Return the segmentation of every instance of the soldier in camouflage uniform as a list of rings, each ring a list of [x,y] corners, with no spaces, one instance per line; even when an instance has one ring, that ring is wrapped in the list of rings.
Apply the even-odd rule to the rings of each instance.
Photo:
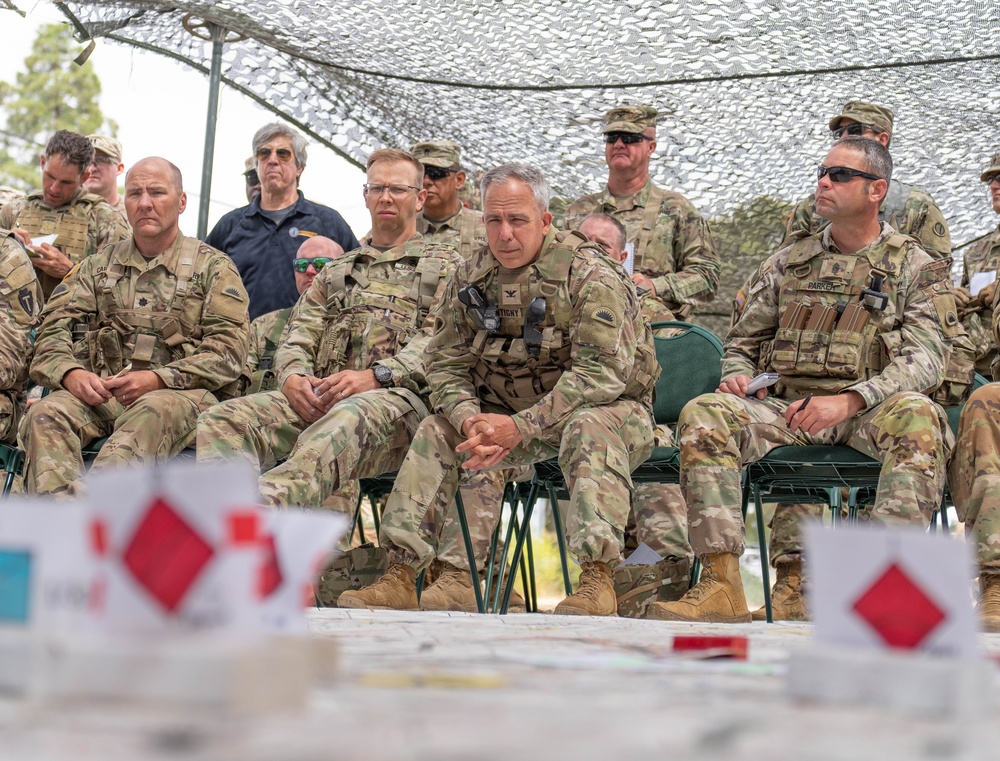
[[[129,239],[108,247],[82,262],[75,275],[57,287],[42,314],[30,375],[38,384],[58,389],[29,408],[19,435],[27,452],[26,487],[29,493],[75,496],[83,466],[80,449],[100,437],[109,437],[92,467],[115,467],[167,459],[193,443],[196,418],[202,410],[234,392],[245,366],[248,340],[247,296],[234,265],[226,255],[179,232],[178,219],[186,204],[179,169],[162,158],[147,158],[135,164],[126,177],[126,205],[134,233]]]
[[[846,137],[831,149],[819,171],[816,208],[832,223],[818,233],[797,241],[766,260],[752,279],[746,306],[727,337],[720,390],[694,399],[682,411],[677,429],[681,452],[681,484],[688,507],[690,540],[704,567],[700,582],[678,602],[652,604],[648,615],[667,620],[731,622],[750,622],[739,571],[739,558],[744,548],[744,528],[741,516],[741,465],[759,459],[776,446],[800,444],[845,444],[883,462],[872,520],[881,523],[912,523],[925,526],[940,503],[944,483],[948,429],[945,412],[923,393],[943,384],[949,339],[961,331],[949,283],[949,259],[932,259],[915,240],[878,221],[878,210],[891,179],[892,161],[883,145],[868,138]],[[747,388],[752,376],[767,371],[779,373],[779,383],[748,398]]]
[[[466,181],[466,174],[461,165],[461,147],[450,140],[419,142],[409,150],[425,166],[423,186],[427,193],[427,199],[417,218],[417,230],[427,241],[448,243],[456,248],[464,258],[469,259],[475,251],[485,245],[485,228],[482,222],[482,214],[464,206],[458,196]]]
[[[962,411],[954,453],[949,472],[949,485],[960,521],[964,522],[967,536],[974,541],[979,565],[981,597],[979,607],[984,629],[990,632],[1000,632],[1000,383],[993,382],[975,390]],[[992,342],[994,347],[1000,346],[1000,301],[995,288],[988,309],[991,313]],[[1000,359],[994,354],[993,377],[1000,377]],[[991,170],[1000,171],[1000,156],[995,156]],[[996,198],[995,182],[991,179],[991,188]]]
[[[107,203],[114,208],[124,217],[126,213],[124,198],[118,193],[118,178],[124,170],[124,165],[122,161],[122,147],[119,141],[109,136],[93,134],[87,136],[94,147],[94,157],[89,168],[89,176],[84,184],[88,191],[104,198]]]
[[[635,483],[629,527],[626,528],[626,550],[632,539],[633,547],[643,542],[663,559],[652,566],[634,564],[622,565],[615,569],[615,587],[619,600],[618,615],[642,618],[650,602],[656,599],[667,600],[676,599],[687,590],[692,555],[687,536],[687,510],[678,484]],[[626,233],[623,225],[610,215],[595,212],[580,223],[578,230],[591,240],[600,244],[614,260],[623,263],[628,254],[625,249]],[[655,430],[655,446],[674,446],[674,433],[667,424],[657,424]]]
[[[559,603],[555,613],[613,615],[617,609],[611,572],[621,559],[622,533],[631,496],[630,472],[652,451],[651,391],[658,373],[649,325],[641,318],[636,293],[623,270],[598,247],[576,233],[560,233],[551,228],[547,184],[537,169],[521,164],[510,164],[488,171],[482,182],[485,221],[489,246],[461,264],[448,285],[427,353],[427,373],[435,414],[421,423],[397,478],[381,524],[380,541],[389,553],[390,567],[380,580],[368,588],[340,596],[341,607],[410,608],[415,604],[415,580],[418,570],[433,561],[436,532],[457,487],[460,472],[510,467],[558,456],[570,490],[567,545],[582,563],[579,591]]]
[[[87,191],[83,184],[88,178],[94,151],[92,144],[86,137],[60,129],[48,142],[45,153],[41,158],[42,189],[6,204],[0,211],[0,228],[13,230],[28,248],[39,277],[44,297],[48,298],[58,283],[84,258],[92,255],[106,245],[128,239],[130,231],[125,217],[105,202],[103,198]],[[52,234],[60,236],[51,244],[32,245],[31,237]]]
[[[41,306],[41,292],[35,272],[23,247],[14,235],[6,230],[0,230],[0,322],[0,443],[15,444],[18,419],[24,404],[23,393],[27,380],[27,371],[32,349],[30,332],[36,323]]]
[[[0,208],[11,201],[23,198],[25,194],[19,190],[6,186],[0,186]]]
[[[991,274],[995,277],[1000,269],[1000,226],[973,242],[964,254],[962,285],[955,293],[963,323],[975,343],[977,352],[976,370],[989,378],[994,359],[997,355],[996,348],[990,329],[990,307],[996,287],[996,280],[983,288],[973,297],[969,289],[974,276]],[[995,154],[980,178],[988,187],[994,212],[1000,215],[1000,154]]]
[[[684,197],[677,193],[654,185],[649,172],[650,159],[656,148],[655,133],[657,110],[649,106],[622,106],[610,110],[604,117],[605,156],[609,171],[607,185],[603,191],[577,199],[566,211],[565,229],[576,229],[585,217],[594,212],[611,214],[626,227],[632,262],[632,279],[642,298],[643,312],[651,321],[688,318],[693,307],[713,301],[719,280],[720,263],[707,223]]]
[[[770,560],[777,570],[773,602],[775,620],[803,620],[806,616],[800,580],[802,543],[799,522],[806,517],[821,518],[824,507],[819,505],[778,505],[773,516],[770,550]],[[879,211],[879,221],[887,222],[897,231],[916,238],[921,247],[934,258],[950,257],[951,242],[947,223],[942,213],[929,194],[893,178]],[[849,101],[828,123],[835,140],[851,135],[869,137],[889,148],[895,120],[892,111],[885,107],[861,101]],[[828,222],[816,213],[814,195],[810,195],[797,204],[792,211],[781,247],[791,245],[795,240],[819,231]],[[754,612],[754,620],[765,620],[765,611],[763,607]],[[742,305],[745,290],[741,289],[737,304]]]

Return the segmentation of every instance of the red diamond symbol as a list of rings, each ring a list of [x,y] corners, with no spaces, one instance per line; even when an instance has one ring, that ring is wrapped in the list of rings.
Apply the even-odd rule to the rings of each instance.
[[[157,498],[151,505],[135,532],[125,551],[123,562],[138,582],[169,612],[173,612],[181,602],[214,553],[212,548],[163,498]]]
[[[852,609],[891,647],[906,649],[915,649],[946,619],[946,615],[938,606],[897,564],[893,563],[855,603]]]
[[[258,579],[258,594],[261,600],[271,595],[282,583],[283,577],[277,553],[275,540],[273,534],[268,534],[262,541],[264,552],[263,565],[259,568]]]

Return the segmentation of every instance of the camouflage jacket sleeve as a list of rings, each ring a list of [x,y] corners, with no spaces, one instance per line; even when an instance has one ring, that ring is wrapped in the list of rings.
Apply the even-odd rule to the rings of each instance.
[[[948,225],[939,207],[929,194],[921,192],[912,194],[923,208],[914,211],[915,222],[912,228],[904,232],[916,238],[924,250],[934,259],[951,256],[951,239]]]
[[[42,294],[33,266],[20,244],[12,236],[0,238],[0,301],[3,310],[0,316],[0,390],[10,390],[20,388],[26,381],[28,364],[31,353],[30,332],[37,320],[42,305]]]
[[[249,329],[250,333],[249,338],[247,360],[247,368],[250,373],[254,372],[259,368],[260,360],[265,348],[265,339],[267,334],[270,330],[272,325],[271,313],[267,313],[251,321]]]
[[[202,332],[201,341],[191,354],[169,363],[155,371],[168,388],[181,389],[206,388],[214,391],[239,378],[245,372],[249,340],[248,298],[238,271],[230,258],[218,252],[208,263],[205,290],[206,295],[200,328]]]
[[[525,441],[533,440],[544,430],[559,426],[579,409],[613,402],[621,396],[635,361],[636,345],[642,336],[636,334],[636,326],[643,324],[639,318],[637,294],[630,281],[602,260],[588,262],[577,271],[570,273],[569,286],[572,302],[569,336],[571,347],[571,368],[561,375],[554,388],[534,405],[514,415],[514,420]],[[606,318],[609,312],[614,318],[609,322]]]
[[[746,299],[744,306],[738,315],[734,315],[734,322],[725,340],[725,349],[722,361],[722,380],[739,375],[753,377],[756,373],[763,343],[773,339],[778,326],[778,297],[782,274],[782,266],[779,252],[763,262],[742,289]]]
[[[88,255],[92,255],[106,246],[127,239],[131,236],[131,228],[125,217],[115,208],[105,203],[99,203],[94,208],[94,217],[95,233],[93,249],[88,251]]]
[[[664,203],[659,224],[671,235],[671,249],[668,253],[673,259],[672,265],[663,264],[662,275],[651,277],[657,296],[675,304],[697,306],[714,300],[720,277],[720,260],[707,222],[690,203],[683,199],[683,203],[668,198]],[[650,246],[640,263],[642,270],[653,264],[650,254],[654,252],[654,246]]]
[[[460,275],[449,278],[440,304],[434,314],[436,320],[426,347],[425,361],[426,375],[430,391],[430,401],[432,409],[448,418],[454,427],[461,433],[464,421],[482,411],[470,371],[477,361],[471,350],[476,333],[475,329],[468,321],[465,310],[458,298],[459,281],[468,282]]]
[[[778,248],[784,248],[800,238],[814,233],[814,195],[810,194],[794,206],[787,221],[784,236]]]
[[[315,365],[318,353],[328,321],[328,299],[329,281],[321,272],[314,280],[310,287],[299,299],[293,308],[284,334],[284,338],[275,353],[275,373],[278,380],[278,389],[282,388],[289,377],[296,375],[311,376],[316,372]]]
[[[859,393],[864,399],[868,408],[872,408],[893,394],[903,391],[921,392],[938,387],[943,381],[948,352],[939,316],[933,302],[934,297],[941,295],[950,297],[950,258],[927,261],[920,252],[920,262],[914,266],[909,257],[903,271],[903,305],[902,323],[899,328],[901,341],[896,357],[874,377],[844,389]]]
[[[15,226],[16,221],[24,205],[24,198],[11,200],[0,208],[0,228],[7,230],[12,230]]]
[[[36,333],[34,357],[30,366],[30,378],[40,385],[52,388],[62,388],[62,378],[73,369],[93,370],[89,363],[76,357],[73,352],[73,324],[88,323],[91,317],[98,312],[94,266],[99,257],[87,257],[74,274],[63,280],[55,289],[46,303],[40,317],[41,322]]]

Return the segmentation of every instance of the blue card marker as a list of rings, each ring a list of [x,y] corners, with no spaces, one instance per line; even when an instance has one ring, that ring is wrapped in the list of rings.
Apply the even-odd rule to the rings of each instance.
[[[0,624],[27,624],[29,620],[30,606],[32,556],[30,551],[0,548]]]

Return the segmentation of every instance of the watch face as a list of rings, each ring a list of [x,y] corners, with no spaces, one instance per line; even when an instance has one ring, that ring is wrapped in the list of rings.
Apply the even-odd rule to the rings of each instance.
[[[383,386],[388,385],[392,379],[392,373],[390,369],[381,365],[377,365],[374,369],[374,374],[377,381]]]

